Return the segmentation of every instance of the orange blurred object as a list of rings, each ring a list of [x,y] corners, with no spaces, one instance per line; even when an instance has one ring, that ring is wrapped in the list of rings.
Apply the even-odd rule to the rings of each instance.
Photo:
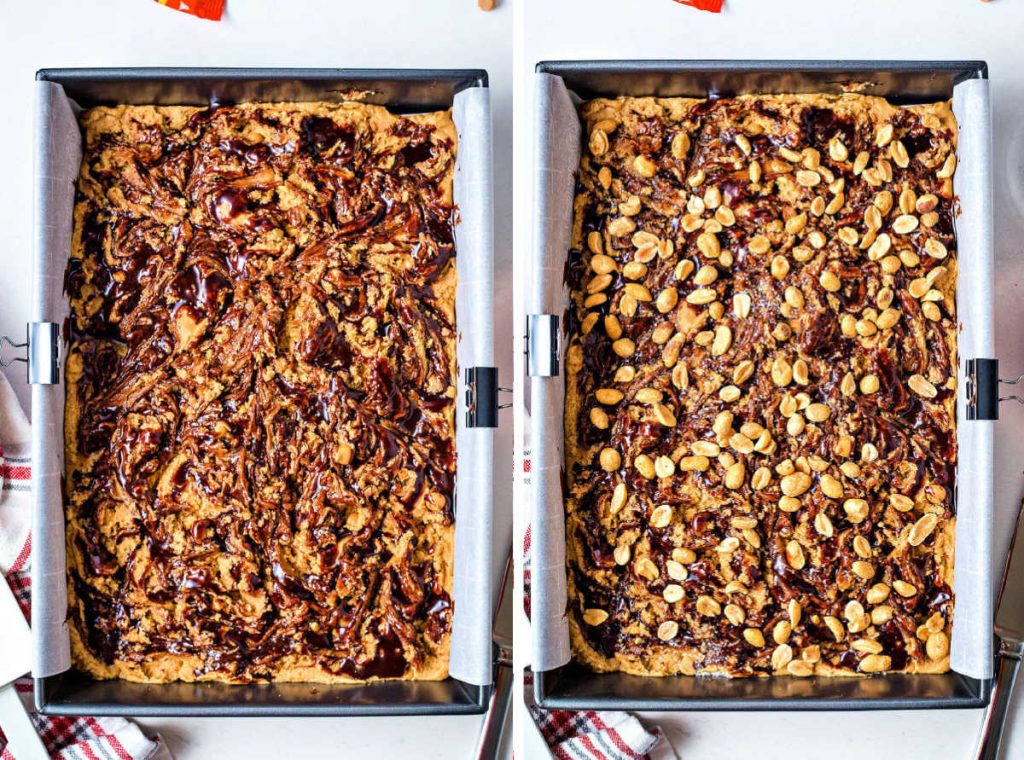
[[[689,6],[694,7],[700,10],[717,13],[721,12],[724,0],[673,0],[678,3]]]
[[[204,19],[219,21],[223,13],[225,0],[155,0],[160,4],[198,17]]]

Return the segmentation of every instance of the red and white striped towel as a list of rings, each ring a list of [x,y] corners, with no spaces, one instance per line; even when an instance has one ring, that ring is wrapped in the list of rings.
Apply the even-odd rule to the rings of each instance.
[[[29,495],[31,466],[29,455],[30,426],[6,378],[0,373],[0,571],[12,589],[27,618],[30,610],[31,508]],[[32,713],[32,719],[50,754],[62,760],[154,760],[164,749],[158,737],[147,737],[137,725],[122,718],[45,717]],[[17,682],[17,690],[27,705],[31,704],[32,682],[26,677]],[[6,741],[0,725],[0,760],[18,760],[6,748]]]
[[[530,713],[554,758],[561,760],[675,760],[677,756],[671,746],[658,728],[648,729],[631,713],[616,711],[587,711],[543,710],[531,704]],[[525,685],[528,690],[532,684],[532,679],[528,674]]]

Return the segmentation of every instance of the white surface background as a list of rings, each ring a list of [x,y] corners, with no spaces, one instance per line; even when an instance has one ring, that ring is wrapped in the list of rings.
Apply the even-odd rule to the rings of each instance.
[[[0,334],[22,335],[27,314],[31,228],[31,81],[37,68],[71,66],[191,65],[195,66],[482,67],[490,72],[495,130],[497,304],[510,302],[512,285],[510,272],[512,76],[509,53],[511,12],[506,3],[490,14],[477,11],[473,0],[292,0],[228,0],[228,17],[219,24],[195,20],[143,0],[55,0],[28,2],[0,0],[0,62],[2,66],[0,140],[5,152],[5,178],[0,195],[0,272]],[[519,0],[527,5],[517,63],[517,103],[530,104],[525,86],[537,60],[559,58],[981,58],[990,62],[995,120],[998,353],[1005,376],[1024,370],[1024,343],[1018,334],[1024,313],[1019,291],[1024,280],[1024,89],[1024,5],[1018,0],[788,0],[729,0],[722,16],[700,13],[665,0]],[[970,757],[979,721],[976,711],[922,713],[770,714],[763,713],[650,715],[644,717],[661,724],[685,760],[756,757],[797,760],[825,753],[833,760],[876,754],[934,760]],[[204,719],[143,721],[163,732],[178,758],[319,756],[429,759],[467,757],[475,739],[478,717],[434,719]],[[1000,556],[1008,541],[1011,515],[1023,492],[1024,436],[1014,436],[1024,418],[1020,410],[1005,404],[997,435],[997,544]],[[529,140],[522,108],[517,114],[516,229],[528,230],[526,184]],[[507,379],[511,362],[510,324],[498,319],[498,360]],[[1011,729],[1009,757],[1024,757],[1024,719]],[[23,400],[28,398],[20,366],[8,374]],[[498,509],[510,506],[505,489],[498,488]],[[507,436],[496,454],[509,455]],[[541,757],[534,748],[520,756]]]
[[[528,230],[530,124],[520,103],[531,104],[530,76],[537,61],[560,59],[668,58],[681,59],[981,59],[989,61],[994,115],[997,353],[1004,377],[1024,372],[1024,302],[1020,299],[1024,276],[1024,26],[1024,3],[1012,0],[800,0],[728,0],[722,15],[704,13],[664,0],[528,0],[522,19],[522,50],[516,54],[516,230]],[[799,760],[826,755],[832,760],[874,756],[937,760],[971,757],[981,716],[979,711],[930,711],[922,712],[806,713],[704,713],[646,714],[643,719],[662,726],[684,760],[710,760],[744,758]],[[996,436],[996,550],[1000,571],[1015,510],[1024,491],[1024,437],[1020,433],[1024,415],[1019,407],[1004,402]],[[1024,707],[1018,707],[1015,725],[1009,726],[1007,759],[1024,757]],[[543,755],[526,730],[527,758]],[[517,266],[528,242],[517,236]],[[528,636],[517,636],[520,658]]]
[[[39,0],[35,2],[0,0],[0,68],[5,75],[0,86],[0,141],[5,153],[5,176],[0,195],[0,335],[23,336],[29,308],[31,224],[32,83],[36,69],[83,66],[192,66],[485,68],[490,73],[495,143],[495,209],[509,209],[511,196],[511,11],[503,6],[488,14],[477,10],[475,0],[397,0],[366,2],[351,0],[228,0],[226,19],[216,24],[161,7],[151,0]],[[481,718],[472,717],[365,719],[231,719],[145,720],[142,725],[162,731],[177,758],[350,757],[441,759],[471,755]],[[511,220],[508,212],[496,214],[496,304],[508,304],[511,299]],[[507,483],[509,471],[499,469],[495,511],[505,516],[495,534],[502,568],[507,549],[511,501]],[[507,318],[496,320],[496,359],[506,380],[511,377],[511,331]],[[506,419],[495,450],[497,462],[511,460],[511,416]],[[6,372],[25,406],[29,400],[22,364]]]

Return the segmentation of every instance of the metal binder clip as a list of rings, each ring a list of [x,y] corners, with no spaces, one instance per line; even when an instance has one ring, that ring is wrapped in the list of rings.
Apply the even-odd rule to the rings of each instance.
[[[25,350],[25,355],[21,356],[14,353],[21,349],[26,349],[29,345],[28,341],[18,343],[6,336],[0,336],[0,367],[8,367],[17,362],[28,363],[28,352]]]
[[[58,384],[60,373],[60,325],[53,322],[33,322],[28,325],[29,336],[28,341],[28,383],[33,384]]]
[[[26,363],[29,384],[59,384],[59,367],[60,325],[52,322],[32,322],[27,325],[27,341],[19,343],[6,336],[0,336],[0,367],[7,367],[16,362]],[[18,351],[24,349],[24,355],[11,354],[11,350]]]
[[[1019,385],[1024,383],[1024,374],[1012,379],[999,378],[998,359],[970,359],[965,363],[967,403],[966,415],[968,420],[997,420],[999,403],[1012,400],[1024,405],[1024,396],[1014,394],[1003,396],[999,395],[999,385]]]
[[[1017,385],[1024,382],[1024,374],[1020,374],[1017,378],[1011,380],[999,378],[999,383],[1003,385]],[[1015,394],[1013,395],[998,397],[999,402],[1010,400],[1014,400],[1024,406],[1024,398]]]
[[[559,375],[559,316],[552,314],[530,314],[528,318],[526,336],[526,347],[528,375],[532,377],[553,377]]]
[[[498,370],[494,367],[471,367],[466,369],[466,384],[467,428],[498,428],[498,411],[512,406],[512,402],[504,403],[499,402],[499,392],[512,393],[512,388],[498,386]]]

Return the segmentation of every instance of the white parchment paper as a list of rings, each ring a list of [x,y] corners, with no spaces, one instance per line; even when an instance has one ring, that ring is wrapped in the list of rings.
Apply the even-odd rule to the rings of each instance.
[[[66,620],[67,600],[62,482],[64,467],[63,417],[64,410],[64,356],[60,361],[61,385],[35,385],[31,386],[33,427],[31,496],[33,501],[32,626],[35,641],[33,675],[39,678],[62,672],[70,667],[70,648]],[[71,245],[74,187],[81,161],[81,143],[74,108],[59,85],[38,81],[36,90],[35,201],[35,224],[36,234],[34,256],[32,321],[63,323],[70,309],[63,295],[63,278]]]
[[[974,79],[962,83],[954,89],[953,108],[959,126],[958,163],[953,184],[961,206],[956,222],[959,267],[957,306],[960,325],[957,420],[958,429],[957,518],[954,575],[954,616],[951,643],[951,669],[974,678],[991,678],[993,670],[993,608],[991,591],[993,578],[994,422],[965,419],[967,385],[964,370],[967,358],[995,358],[993,293],[992,128],[988,80]]]
[[[493,273],[492,156],[489,89],[475,86],[455,95],[452,114],[459,136],[453,195],[458,209],[455,231],[458,282],[456,313],[460,339],[457,348],[459,370],[456,421],[456,533],[450,673],[454,677],[475,685],[491,684],[493,665],[492,642],[491,541],[493,494],[493,429],[467,429],[464,369],[473,366],[493,366]],[[67,602],[64,516],[62,495],[64,386],[61,356],[61,384],[32,386],[33,424],[33,628],[35,636],[34,677],[39,678],[61,673],[71,666],[66,618]],[[59,85],[37,82],[36,227],[33,320],[63,323],[69,309],[63,291],[63,279],[71,243],[75,183],[81,161],[81,139],[75,115],[76,107]]]
[[[951,669],[972,678],[991,679],[993,667],[992,546],[993,484],[993,422],[966,420],[965,359],[994,357],[992,200],[991,115],[988,80],[969,80],[954,87],[953,108],[959,125],[958,164],[954,184],[961,211],[956,223],[960,267],[957,294],[961,332],[959,338],[957,515],[954,622],[951,644]],[[546,672],[570,662],[566,585],[564,505],[562,492],[564,375],[551,378],[531,378],[532,517],[532,669]],[[574,94],[567,90],[561,77],[539,72],[537,79],[535,199],[535,224],[527,312],[564,315],[569,303],[563,275],[570,242],[575,171],[580,159],[580,123]]]
[[[564,461],[563,440],[564,376],[530,378],[532,431],[531,484],[533,494],[531,532],[531,627],[533,643],[532,667],[539,671],[554,669],[570,661],[570,647],[566,608],[567,604],[564,509],[562,475]],[[556,314],[562,321],[570,303],[564,273],[570,242],[576,172],[580,160],[581,128],[574,101],[561,77],[540,73],[538,77],[535,114],[540,126],[536,130],[534,192],[537,203],[535,207],[531,268],[526,305],[528,314]]]
[[[465,427],[466,403],[465,368],[476,366],[493,367],[493,224],[491,127],[489,89],[476,87],[456,94],[452,115],[458,129],[459,141],[454,182],[454,198],[458,212],[455,233],[459,282],[456,299],[456,315],[460,338],[457,349],[459,366],[456,445],[457,461],[456,500],[456,531],[450,672],[453,677],[478,685],[491,684],[493,668],[492,621],[492,549],[494,429]]]

